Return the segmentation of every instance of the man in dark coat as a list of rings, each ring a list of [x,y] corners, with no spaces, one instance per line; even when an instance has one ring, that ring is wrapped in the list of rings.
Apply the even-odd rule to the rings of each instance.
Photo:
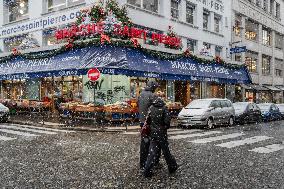
[[[154,81],[149,81],[147,84],[147,85],[143,91],[141,93],[138,100],[139,115],[140,127],[142,127],[145,121],[149,108],[152,104],[154,100],[155,96],[154,93],[158,86],[158,83]],[[150,142],[149,137],[145,136],[141,136],[140,151],[140,169],[142,169],[146,166],[145,165],[147,158],[148,155]],[[158,159],[156,163],[157,165],[158,163]]]
[[[153,174],[152,173],[151,171],[155,163],[159,157],[159,149],[162,149],[164,156],[165,159],[168,166],[169,173],[174,173],[177,169],[178,167],[175,159],[171,154],[169,148],[167,133],[167,129],[171,128],[170,127],[171,117],[169,112],[166,106],[164,101],[160,97],[156,97],[156,98],[153,103],[153,104],[149,109],[149,115],[146,121],[150,126],[150,147],[144,171],[144,175],[145,177],[149,177]]]

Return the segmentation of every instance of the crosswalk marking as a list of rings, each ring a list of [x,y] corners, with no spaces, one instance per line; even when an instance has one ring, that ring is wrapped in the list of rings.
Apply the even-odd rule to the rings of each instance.
[[[250,144],[263,141],[269,139],[273,138],[272,137],[264,136],[254,136],[256,137],[246,138],[242,140],[239,140],[223,143],[216,145],[217,146],[221,147],[232,148],[248,144]]]
[[[15,140],[17,138],[13,138],[4,136],[0,136],[0,140],[7,141],[11,140]]]
[[[76,132],[74,131],[64,130],[51,128],[41,127],[26,125],[22,125],[12,124],[10,125],[23,127],[27,128],[30,128],[42,130],[50,131],[63,132],[67,133]]]
[[[122,134],[131,135],[137,135],[141,133],[139,132],[125,132]]]
[[[269,146],[255,148],[251,150],[248,151],[251,151],[259,153],[270,153],[278,151],[284,149],[284,144],[273,144],[271,145],[267,145]]]
[[[193,129],[192,130],[188,130],[176,131],[168,131],[168,134],[172,135],[179,134],[184,134],[196,132],[201,131],[203,130]]]
[[[197,143],[206,143],[222,140],[235,138],[237,137],[245,135],[242,133],[233,133],[231,134],[223,135],[214,137],[210,137],[202,139],[198,139],[191,141],[188,142]]]
[[[0,133],[1,132],[12,134],[24,136],[29,137],[33,137],[38,136],[40,135],[37,135],[30,133],[23,132],[11,130],[5,129],[0,129]]]
[[[198,133],[183,135],[170,136],[169,139],[183,139],[188,138],[199,137],[206,136],[214,134],[219,134],[223,132],[220,131],[211,131],[203,133]]]
[[[16,126],[11,126],[13,125],[8,126],[4,125],[0,125],[0,128],[4,128],[11,129],[20,130],[33,132],[37,133],[46,134],[56,134],[58,133],[47,131],[41,130],[28,128]]]

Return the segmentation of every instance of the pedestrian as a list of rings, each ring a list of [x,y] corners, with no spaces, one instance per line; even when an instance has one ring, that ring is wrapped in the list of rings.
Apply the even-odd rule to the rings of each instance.
[[[175,159],[171,154],[169,148],[168,138],[167,135],[167,131],[170,127],[171,117],[169,112],[162,98],[157,96],[153,102],[153,104],[149,109],[149,111],[147,117],[146,122],[150,127],[150,146],[149,153],[147,157],[146,165],[145,166],[144,173],[143,173],[145,177],[151,177],[152,175],[152,169],[154,165],[154,164],[159,156],[159,149],[160,147],[162,151],[167,164],[169,173],[173,173],[177,170],[178,166]]]
[[[149,108],[152,104],[154,100],[154,93],[155,91],[158,87],[158,83],[154,81],[149,81],[146,86],[145,89],[143,89],[138,99],[139,119],[141,129],[144,124]],[[144,169],[148,154],[150,143],[150,141],[149,136],[142,136],[141,134],[140,153],[140,169]],[[157,158],[157,160],[156,164],[158,164],[159,160],[159,158]]]

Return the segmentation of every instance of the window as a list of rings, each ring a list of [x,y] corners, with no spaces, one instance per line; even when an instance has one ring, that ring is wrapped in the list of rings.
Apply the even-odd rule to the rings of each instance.
[[[8,21],[11,22],[23,19],[28,17],[28,0],[17,0],[13,1],[9,1],[8,5],[7,3],[8,13]]]
[[[179,2],[176,0],[171,0],[171,17],[175,19],[178,19],[179,17]]]
[[[221,105],[220,101],[212,101],[210,107],[216,108],[220,108],[221,106]]]
[[[20,35],[9,38],[5,38],[4,41],[5,51],[12,51],[13,48],[17,48],[22,44],[23,40],[27,38],[28,35],[26,34],[22,35]]]
[[[269,56],[263,55],[262,58],[262,74],[265,75],[269,75],[270,73],[271,58]]]
[[[192,39],[187,39],[187,48],[188,48],[190,52],[194,53],[196,48],[197,41]]]
[[[245,63],[249,71],[255,73],[257,72],[257,67],[258,53],[250,51],[247,51],[245,54]]]
[[[258,24],[253,22],[254,21],[248,20],[246,20],[245,25],[245,30],[246,28],[245,34],[245,38],[249,40],[252,40],[257,41],[258,37]]]
[[[280,33],[275,32],[275,47],[281,49],[283,48],[283,35],[279,34]]]
[[[284,64],[283,60],[279,59],[275,59],[275,76],[278,77],[282,77],[283,75]]]
[[[83,3],[84,2],[86,1],[82,0],[47,0],[47,2],[48,12],[53,11],[54,11],[64,8],[71,6],[72,6]]]
[[[278,3],[276,3],[276,18],[279,18],[280,20],[280,4]]]
[[[214,31],[218,33],[220,32],[220,26],[221,16],[217,15],[214,15]]]
[[[273,14],[274,10],[274,0],[270,0],[270,13]]]
[[[204,42],[203,44],[203,48],[201,49],[200,54],[206,56],[212,56],[211,51],[211,44]]]
[[[208,31],[209,27],[209,11],[205,10],[203,10],[203,29],[207,29]]]
[[[186,4],[186,22],[192,24],[194,24],[194,15],[195,5],[194,5],[191,3],[187,1]]]
[[[261,7],[261,0],[256,0],[256,5],[259,7]]]
[[[267,0],[263,0],[263,10],[267,12],[268,10],[268,4]]]
[[[242,62],[242,58],[241,53],[236,53],[235,56],[235,61],[240,62]]]
[[[215,56],[221,56],[222,52],[222,47],[220,46],[215,46]]]
[[[271,45],[271,31],[268,29],[264,27],[263,26],[262,33],[262,43],[265,45]]]
[[[234,31],[235,35],[240,37],[241,35],[241,30],[242,20],[242,16],[240,15],[236,15],[235,18],[235,25],[233,29],[234,29]]]
[[[154,12],[158,13],[158,0],[143,0],[143,8],[152,12]]]
[[[127,0],[127,3],[138,7],[141,7],[141,1],[143,0]]]

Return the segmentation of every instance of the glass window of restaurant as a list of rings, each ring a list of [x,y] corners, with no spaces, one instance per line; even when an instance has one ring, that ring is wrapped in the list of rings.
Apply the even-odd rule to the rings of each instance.
[[[206,82],[207,87],[206,92],[206,97],[209,98],[225,98],[225,84],[218,84],[214,82]]]
[[[245,63],[249,71],[253,73],[257,73],[257,67],[258,53],[251,51],[247,51],[245,54]]]
[[[27,0],[16,0],[12,1],[5,1],[5,6],[7,7],[8,13],[7,15],[8,17],[7,21],[10,22],[16,21],[28,18],[29,8],[29,1]]]
[[[187,39],[187,47],[188,49],[191,53],[195,53],[196,51],[197,40],[191,39]]]
[[[46,0],[47,8],[47,10],[48,12],[55,11],[68,7],[80,4],[85,2],[85,0]]]
[[[253,21],[248,19],[248,20],[245,21],[245,38],[249,40],[257,41],[258,39],[258,24],[254,22]]]

